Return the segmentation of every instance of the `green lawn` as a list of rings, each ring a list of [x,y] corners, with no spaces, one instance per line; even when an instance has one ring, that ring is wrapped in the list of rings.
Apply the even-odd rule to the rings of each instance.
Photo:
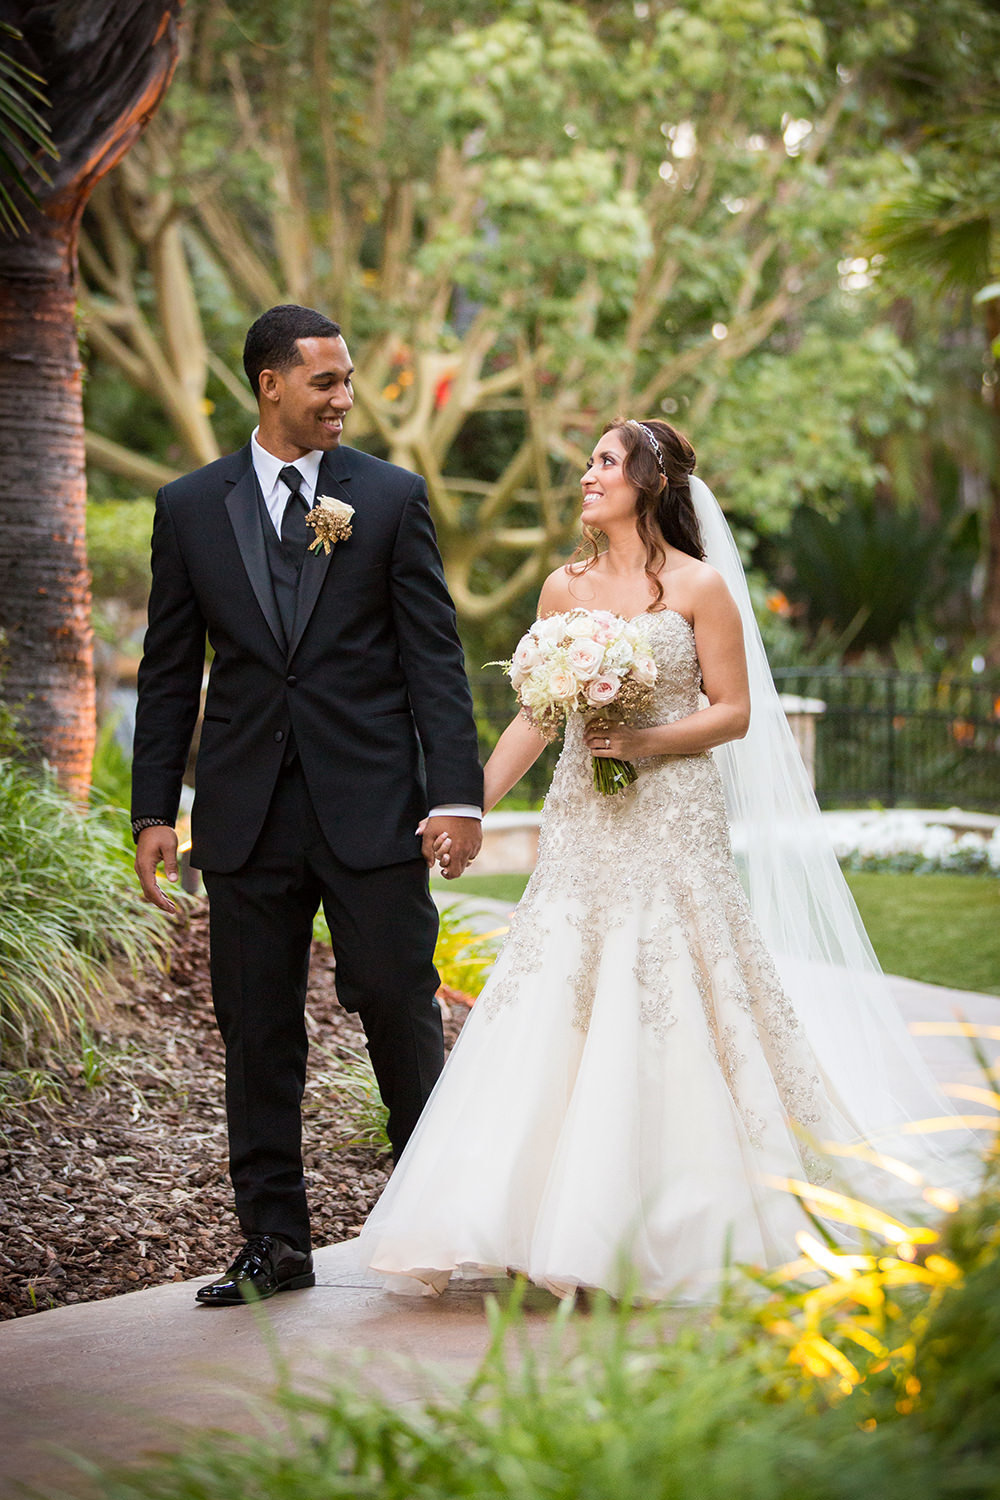
[[[887,972],[950,987],[1000,995],[1000,881],[990,877],[948,875],[852,874],[847,877],[879,959]],[[514,902],[519,899],[528,878],[523,875],[469,876],[454,882],[434,881],[435,889]]]
[[[858,873],[846,877],[885,971],[941,985],[1000,995],[1000,880],[986,876],[883,874]]]

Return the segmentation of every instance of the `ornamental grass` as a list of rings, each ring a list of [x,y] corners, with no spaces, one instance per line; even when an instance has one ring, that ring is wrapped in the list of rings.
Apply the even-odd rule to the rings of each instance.
[[[0,1068],[9,1074],[23,1068],[37,1050],[60,1046],[87,1034],[116,990],[123,969],[135,970],[161,959],[167,943],[167,924],[140,896],[126,842],[127,814],[112,806],[79,807],[61,791],[52,772],[36,770],[0,750]]]

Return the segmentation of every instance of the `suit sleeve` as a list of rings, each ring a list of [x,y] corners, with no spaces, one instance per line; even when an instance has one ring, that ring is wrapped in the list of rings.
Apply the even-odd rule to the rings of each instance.
[[[410,703],[425,759],[428,805],[463,803],[482,806],[483,783],[472,697],[466,673],[453,603],[448,592],[423,479],[416,477],[402,512],[392,556],[390,584],[395,627]]]
[[[156,817],[172,823],[176,819],[186,762],[198,713],[205,658],[206,627],[183,558],[163,489],[157,496],[152,541],[152,580],[143,658],[138,672],[138,695],[132,769],[132,818]]]

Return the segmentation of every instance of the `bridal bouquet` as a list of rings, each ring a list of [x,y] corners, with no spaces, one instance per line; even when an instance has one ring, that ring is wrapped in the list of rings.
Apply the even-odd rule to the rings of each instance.
[[[648,704],[657,673],[646,634],[637,620],[628,621],[608,611],[579,609],[538,619],[520,640],[509,663],[504,663],[525,717],[550,741],[556,738],[564,720],[573,712],[584,713],[588,721],[623,722]],[[633,763],[611,757],[593,757],[594,788],[603,795],[615,794],[635,781],[637,773]]]

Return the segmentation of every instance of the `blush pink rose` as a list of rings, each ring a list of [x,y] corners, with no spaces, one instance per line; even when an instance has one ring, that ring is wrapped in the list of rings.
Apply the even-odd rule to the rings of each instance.
[[[594,640],[603,645],[607,645],[619,635],[621,628],[621,621],[609,611],[595,611],[593,615],[594,623],[591,634]]]
[[[602,646],[592,639],[584,638],[575,640],[568,653],[569,664],[577,677],[584,681],[588,681],[597,675],[600,670],[604,654]]]
[[[559,701],[568,701],[577,695],[580,685],[573,673],[557,667],[551,674],[548,684],[549,691],[553,698]]]
[[[619,691],[621,684],[620,678],[612,673],[606,673],[587,684],[585,694],[588,703],[594,706],[601,706],[606,705],[613,701]]]

